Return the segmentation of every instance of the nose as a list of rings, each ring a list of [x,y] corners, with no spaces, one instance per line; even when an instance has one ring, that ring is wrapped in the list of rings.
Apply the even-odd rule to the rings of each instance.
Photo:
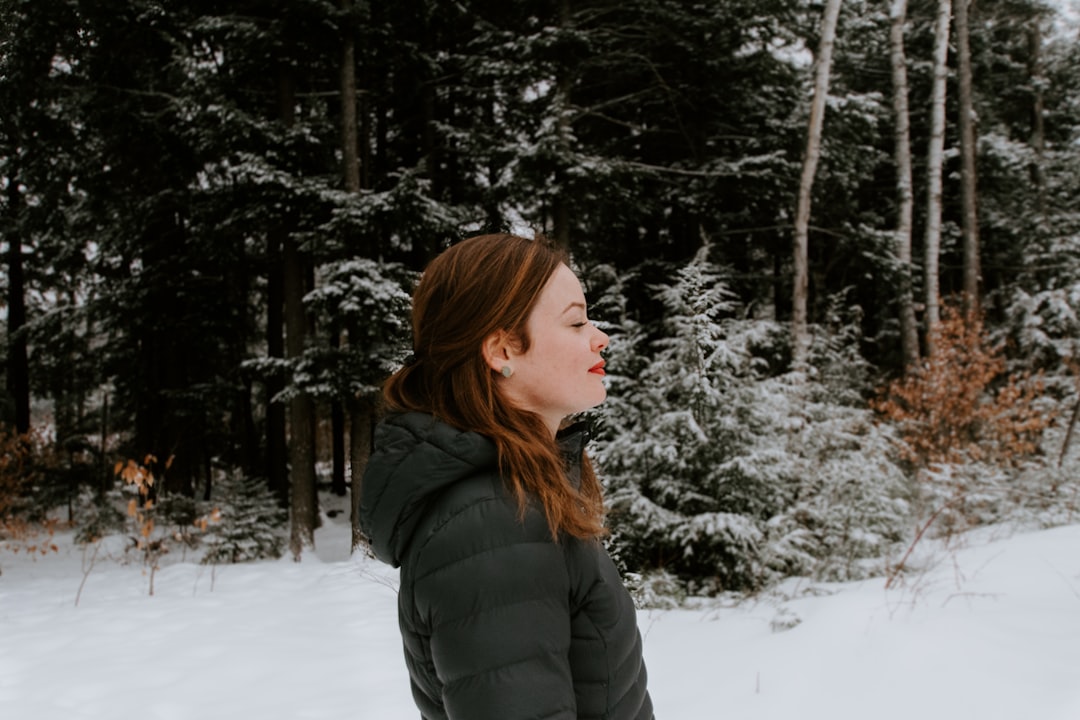
[[[608,347],[610,339],[608,335],[597,327],[596,332],[594,336],[592,345],[595,352],[600,352]]]

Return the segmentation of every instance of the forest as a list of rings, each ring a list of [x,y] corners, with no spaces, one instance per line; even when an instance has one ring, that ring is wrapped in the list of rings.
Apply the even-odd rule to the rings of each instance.
[[[0,222],[3,388],[0,415],[0,568],[4,550],[48,551],[48,533],[67,524],[88,544],[121,533],[148,568],[175,546],[200,548],[205,562],[235,562],[309,550],[326,492],[357,502],[383,380],[410,353],[409,296],[424,264],[455,240],[493,230],[542,235],[568,249],[590,301],[590,315],[610,336],[607,402],[593,413],[593,454],[607,491],[611,550],[643,603],[693,593],[749,592],[795,574],[838,580],[903,572],[905,554],[920,538],[1008,520],[1044,527],[1076,521],[1080,458],[1070,446],[1080,404],[1080,28],[1076,4],[1043,0],[457,0],[231,0],[0,0]]]

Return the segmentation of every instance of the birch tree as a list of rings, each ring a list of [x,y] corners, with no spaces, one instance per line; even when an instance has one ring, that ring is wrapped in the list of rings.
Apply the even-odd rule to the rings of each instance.
[[[935,32],[933,67],[933,85],[931,99],[931,128],[927,159],[927,205],[924,250],[925,326],[926,354],[931,357],[934,352],[933,342],[934,332],[940,321],[939,256],[940,252],[942,212],[942,172],[944,156],[946,80],[951,8],[951,0],[939,0]]]
[[[820,154],[820,148],[833,51],[841,0],[828,0],[823,16],[820,41],[815,64],[815,82],[807,135],[807,141],[799,187],[794,234],[794,274],[792,330],[793,334],[794,363],[797,367],[803,364],[809,344],[807,321],[808,269],[808,231],[811,208],[811,192]]]
[[[893,84],[893,103],[895,118],[895,157],[897,172],[896,180],[898,200],[896,238],[896,252],[899,276],[899,315],[902,351],[905,369],[910,368],[917,364],[919,357],[919,346],[913,295],[912,239],[913,205],[912,159],[910,137],[910,124],[908,100],[908,83],[904,42],[904,31],[908,0],[892,0],[890,8],[890,60]]]

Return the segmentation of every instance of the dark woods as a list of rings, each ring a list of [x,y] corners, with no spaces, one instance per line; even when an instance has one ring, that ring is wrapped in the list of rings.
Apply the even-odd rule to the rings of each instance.
[[[724,384],[714,351],[740,335],[727,321],[775,323],[743,348],[753,371],[727,367],[732,377],[777,378],[791,370],[791,344],[780,329],[793,316],[793,227],[822,15],[821,4],[752,0],[688,3],[661,0],[465,2],[77,0],[0,0],[0,208],[6,305],[4,425],[12,434],[49,430],[50,469],[12,493],[41,505],[99,503],[124,482],[115,463],[133,459],[156,480],[150,495],[211,502],[254,477],[279,508],[290,508],[292,550],[297,555],[314,540],[320,486],[355,500],[381,379],[408,354],[408,295],[417,270],[453,239],[493,230],[540,231],[571,249],[601,320],[625,350],[611,388],[614,402],[636,403],[641,424],[692,407],[698,428],[721,417],[711,390]],[[947,57],[940,232],[928,237],[936,1],[911,0],[903,26],[912,164],[912,260],[898,259],[899,193],[889,8],[900,3],[845,1],[840,12],[809,229],[807,319],[821,333],[847,333],[851,402],[865,404],[873,386],[906,374],[899,319],[905,305],[919,325],[922,357],[928,353],[927,266],[945,302],[967,289],[958,55],[954,42]],[[1039,0],[987,0],[965,6],[975,124],[978,296],[987,330],[1015,369],[1067,374],[1075,352],[1077,294],[1080,67],[1076,30],[1061,31],[1055,9]],[[685,494],[713,469],[749,451],[731,436],[728,454],[698,457],[702,470],[679,489],[637,488],[656,506],[700,518],[665,539],[634,536],[626,560],[661,566],[698,537],[733,525],[700,525],[701,514],[727,512],[761,523],[799,502],[799,492],[763,497],[747,478],[720,481],[698,508]],[[635,429],[602,418],[613,476],[651,473],[617,449]],[[700,365],[702,393],[663,387],[659,361]],[[739,556],[699,554],[687,572],[738,579]],[[680,361],[665,355],[687,330],[672,319],[705,323],[685,341],[699,350]],[[635,400],[634,373],[662,404],[648,410]],[[707,309],[680,306],[675,287],[712,299]],[[720,496],[743,498],[733,506],[716,506]]]

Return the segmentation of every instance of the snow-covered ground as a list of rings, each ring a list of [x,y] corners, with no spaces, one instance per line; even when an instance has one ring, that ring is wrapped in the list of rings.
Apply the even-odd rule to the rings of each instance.
[[[0,717],[4,720],[188,720],[206,718],[413,720],[419,716],[411,701],[396,625],[395,571],[346,552],[348,531],[340,516],[317,533],[318,550],[297,563],[289,559],[210,569],[173,556],[154,578],[154,596],[149,596],[149,577],[138,563],[121,564],[104,544],[96,557],[60,536],[58,553],[35,557],[0,550]],[[639,613],[652,691],[659,720],[717,719],[944,720],[1077,720],[1080,716],[1080,525],[1022,534],[997,531],[967,538],[962,547],[938,551],[897,589],[885,590],[883,579],[829,586],[790,582],[779,592],[733,606]]]

